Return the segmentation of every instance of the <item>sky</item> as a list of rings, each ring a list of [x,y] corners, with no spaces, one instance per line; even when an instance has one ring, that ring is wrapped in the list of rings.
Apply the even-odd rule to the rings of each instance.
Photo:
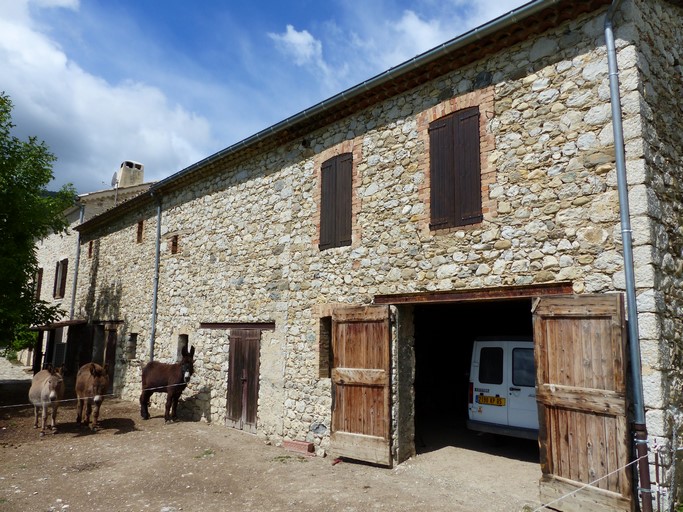
[[[112,177],[124,159],[145,164],[145,181],[158,181],[240,141],[522,5],[528,0],[233,0],[0,0],[0,88],[12,101],[13,134],[23,140],[32,135],[45,142],[57,159],[53,166],[54,179],[47,188],[53,191],[70,182],[80,194],[111,188]]]

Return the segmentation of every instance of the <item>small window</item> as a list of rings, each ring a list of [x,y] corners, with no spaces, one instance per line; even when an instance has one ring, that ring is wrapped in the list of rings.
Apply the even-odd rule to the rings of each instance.
[[[91,259],[93,255],[93,241],[89,241],[88,246],[88,258]]]
[[[479,114],[478,106],[457,111],[429,124],[430,153],[430,207],[431,213],[430,228],[438,229],[467,225],[482,222],[482,211],[480,153]]]
[[[39,300],[40,298],[42,286],[43,268],[38,268],[35,274],[34,279],[34,297]]]
[[[182,359],[182,355],[183,349],[187,349],[189,345],[189,336],[186,334],[182,334],[178,336],[177,353],[177,361],[180,361]]]
[[[56,264],[55,279],[54,281],[53,296],[56,300],[65,297],[66,283],[67,274],[68,266],[68,258],[60,261]]]
[[[503,384],[503,370],[504,352],[502,347],[482,347],[480,354],[479,382],[489,384]]]
[[[535,373],[533,349],[515,348],[513,351],[513,362],[512,377],[513,385],[518,386],[531,387],[535,387]]]
[[[353,158],[351,153],[344,153],[324,162],[321,167],[320,243],[318,249],[323,250],[331,248],[351,245],[352,239],[352,170]]]
[[[136,239],[137,243],[141,243],[143,240],[144,225],[144,221],[140,220],[137,225],[137,235]]]
[[[178,235],[171,236],[170,247],[171,254],[177,254],[179,250],[179,239]]]
[[[137,343],[138,333],[130,333],[127,339],[125,349],[125,355],[127,360],[131,360],[135,359],[137,350]]]
[[[320,317],[319,342],[319,378],[331,378],[332,360],[332,350],[331,346],[332,330],[332,319],[330,316]]]

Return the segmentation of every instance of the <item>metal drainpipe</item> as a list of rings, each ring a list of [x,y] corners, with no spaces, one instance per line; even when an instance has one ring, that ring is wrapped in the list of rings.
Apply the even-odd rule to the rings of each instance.
[[[619,86],[617,60],[613,30],[613,14],[622,0],[614,0],[607,11],[604,26],[608,60],[610,93],[616,162],[617,180],[620,209],[627,305],[630,360],[633,392],[634,420],[633,426],[636,452],[638,459],[640,492],[643,512],[652,512],[652,493],[650,480],[645,413],[643,394],[642,372],[638,326],[638,315],[636,299],[631,227],[625,159],[625,154]]]
[[[81,247],[81,235],[78,231],[77,240],[77,244],[75,262],[73,284],[72,282],[71,298],[69,320],[73,320],[75,308],[75,304],[79,267]],[[82,224],[84,219],[84,214],[85,206],[82,202],[80,206],[80,211],[79,224]]]
[[[153,289],[153,296],[151,322],[151,329],[149,347],[149,360],[154,361],[154,352],[156,329],[157,303],[158,299],[159,272],[160,260],[161,223],[162,201],[159,195],[157,203],[156,233],[155,248],[155,265]],[[152,195],[155,195],[153,191]]]

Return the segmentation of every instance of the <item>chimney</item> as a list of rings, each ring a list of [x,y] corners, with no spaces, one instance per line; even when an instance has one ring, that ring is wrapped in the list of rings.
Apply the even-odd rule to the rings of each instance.
[[[144,181],[144,165],[134,161],[125,161],[121,163],[120,168],[117,173],[117,184],[118,188],[128,187],[142,184]]]

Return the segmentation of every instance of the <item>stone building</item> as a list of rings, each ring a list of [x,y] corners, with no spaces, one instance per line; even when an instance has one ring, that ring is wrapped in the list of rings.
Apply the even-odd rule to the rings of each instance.
[[[184,396],[185,414],[257,433],[265,439],[310,442],[316,450],[385,465],[397,464],[415,454],[419,425],[465,414],[468,401],[467,374],[473,339],[484,336],[511,335],[534,338],[540,419],[541,499],[559,509],[630,509],[650,491],[670,511],[680,496],[681,478],[678,436],[683,422],[681,348],[683,297],[681,282],[683,236],[681,232],[683,3],[675,1],[536,0],[219,152],[153,185],[149,190],[79,225],[82,252],[76,298],[76,317],[107,324],[117,351],[115,391],[134,402],[140,394],[140,366],[152,358],[171,363],[185,344],[195,347],[195,374]],[[631,428],[640,423],[647,428],[651,468],[641,463],[640,482],[633,482]],[[594,484],[569,498],[563,496],[589,482]],[[619,70],[609,78],[614,56]],[[661,468],[652,466],[656,449]]]
[[[73,291],[78,279],[77,267],[82,256],[78,233],[73,229],[78,225],[105,212],[120,203],[148,190],[152,183],[144,183],[144,165],[137,162],[124,161],[112,179],[112,188],[79,195],[74,205],[63,213],[69,224],[68,232],[49,236],[35,244],[39,269],[36,281],[36,294],[43,300],[62,309],[64,315],[53,324],[35,327],[39,333],[37,346],[18,355],[26,365],[32,365],[36,371],[47,364],[58,366],[68,363],[68,373],[75,375],[79,362],[90,361],[92,346],[82,347],[80,343],[80,330],[84,328],[90,330],[93,324],[97,324],[97,315],[92,315],[87,318],[74,316],[75,300]],[[94,245],[88,244],[81,249],[90,255]],[[89,331],[85,338],[90,342],[94,336]],[[99,338],[104,339],[104,334],[100,333]],[[101,341],[95,344],[102,345]]]

